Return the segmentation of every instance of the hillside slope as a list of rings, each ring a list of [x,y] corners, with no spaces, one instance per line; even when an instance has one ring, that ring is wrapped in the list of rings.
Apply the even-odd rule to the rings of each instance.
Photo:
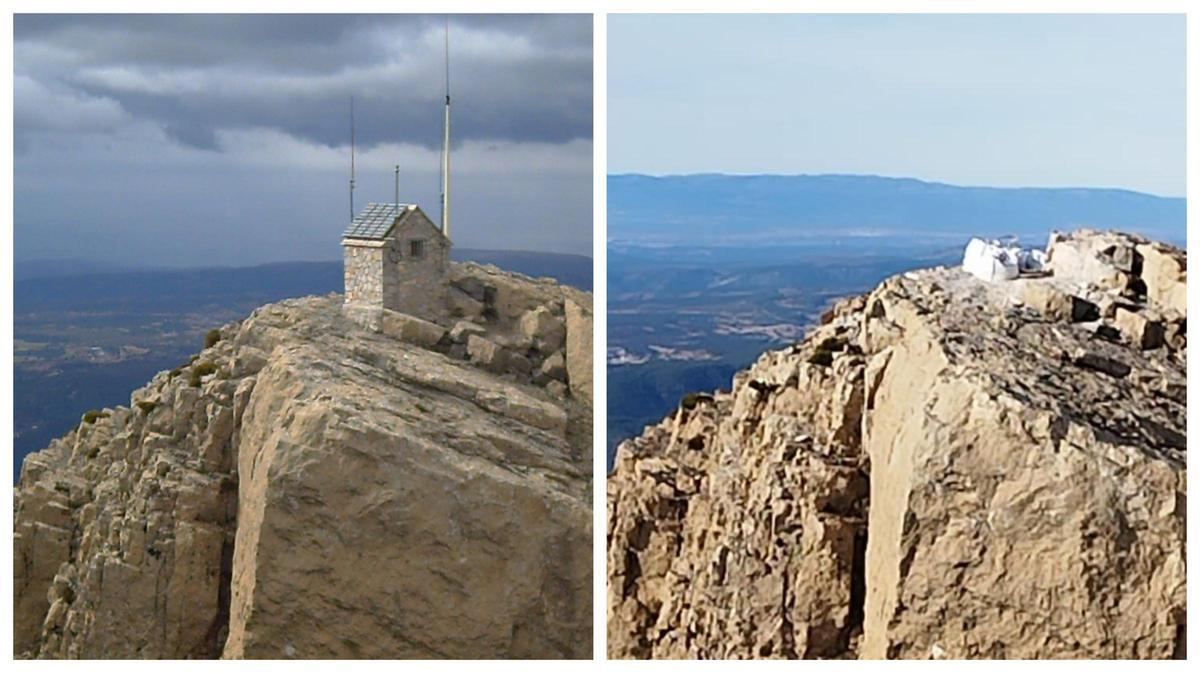
[[[465,263],[452,267],[453,318],[440,325],[385,311],[375,331],[346,318],[339,295],[289,300],[261,307],[244,320],[221,327],[219,340],[177,371],[163,372],[131,395],[131,404],[90,415],[73,431],[26,459],[15,497],[14,584],[15,653],[28,658],[134,658],[587,657],[591,650],[591,296],[576,289]]]
[[[608,485],[608,649],[611,657],[760,658],[1171,658],[1186,653],[1186,256],[1181,250],[1120,234],[1082,231],[1052,238],[1049,250],[1052,275],[991,284],[946,267],[892,276],[869,294],[840,302],[800,344],[764,354],[751,368],[735,375],[731,391],[686,396],[677,412],[620,447]]]

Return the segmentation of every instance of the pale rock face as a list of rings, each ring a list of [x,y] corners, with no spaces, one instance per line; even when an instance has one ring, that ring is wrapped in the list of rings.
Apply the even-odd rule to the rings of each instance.
[[[262,307],[244,321],[224,326],[220,343],[200,355],[218,369],[192,387],[189,366],[173,376],[165,372],[131,395],[132,407],[113,409],[27,458],[16,490],[14,520],[14,650],[21,657],[143,658],[591,657],[590,406],[507,374],[501,377],[438,350],[404,317],[392,318],[399,339],[347,320],[337,295],[290,300]],[[550,303],[565,290],[512,275],[508,285]]]
[[[1187,305],[1186,280],[1186,252],[1156,243],[1145,243],[1137,246],[1137,251],[1142,260],[1141,278],[1144,280],[1148,299],[1166,310],[1172,311],[1180,315],[1186,315]]]
[[[580,294],[573,297],[569,297],[565,303],[566,349],[565,355],[570,391],[588,404],[592,404],[592,393],[593,371],[592,351],[593,339],[591,302],[590,295]]]
[[[1070,236],[1069,254],[1054,251],[1055,277],[987,284],[956,269],[933,269],[894,276],[868,295],[839,302],[801,344],[769,353],[735,377],[730,391],[689,397],[676,414],[620,446],[608,484],[608,649],[613,657],[759,658],[764,657],[958,658],[1171,658],[1185,654],[1186,352],[1180,348],[1131,346],[1108,318],[1072,324],[1065,310],[1051,319],[1030,307],[1023,283],[1036,280],[1069,297],[1096,298],[1138,287],[1137,238],[1079,232]],[[1165,310],[1147,293],[1140,311]],[[1088,285],[1088,269],[1098,272],[1101,285]],[[1183,252],[1163,247],[1165,257],[1179,260]]]

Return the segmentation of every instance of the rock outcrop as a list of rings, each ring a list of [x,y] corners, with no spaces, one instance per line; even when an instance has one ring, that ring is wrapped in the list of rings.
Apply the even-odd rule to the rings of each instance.
[[[591,398],[567,391],[568,375],[536,381],[530,360],[560,368],[571,329],[591,329],[590,324],[567,324],[564,301],[591,303],[587,293],[477,265],[455,265],[456,282],[480,288],[479,311],[441,325],[398,314],[384,314],[374,330],[346,318],[339,295],[288,300],[260,308],[243,321],[221,327],[219,341],[176,370],[161,373],[131,396],[131,405],[88,414],[78,428],[26,458],[15,496],[14,651],[19,657],[142,658],[591,657]],[[486,339],[530,367],[473,362],[464,345],[468,338]],[[521,348],[525,312],[533,310],[546,330]]]
[[[800,344],[767,354],[734,378],[731,390],[686,396],[675,414],[621,445],[608,484],[608,647],[610,657],[787,658],[1167,658],[1184,656],[1186,637],[1186,257],[1183,251],[1123,234],[1082,231],[1052,237],[1048,251],[1052,274],[999,283],[978,281],[956,267],[921,270],[890,278],[869,294],[838,302]]]

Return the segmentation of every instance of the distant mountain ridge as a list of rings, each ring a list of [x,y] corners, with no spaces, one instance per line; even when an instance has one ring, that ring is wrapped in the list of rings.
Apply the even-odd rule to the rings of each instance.
[[[341,266],[341,260],[276,262],[244,266],[230,266],[212,265],[193,267],[130,267],[99,260],[63,258],[51,259],[18,260],[14,262],[14,281],[21,281],[84,276],[136,274],[199,274],[215,271],[277,270],[287,273],[293,270],[317,270]],[[451,258],[456,261],[472,261],[492,264],[528,275],[550,275],[563,282],[584,289],[591,289],[591,258],[584,255],[531,251],[492,250],[463,248],[452,250]]]
[[[1083,226],[1128,230],[1174,242],[1182,242],[1186,234],[1186,200],[1111,188],[969,187],[904,178],[863,175],[749,175],[703,174],[666,176],[616,174],[608,176],[609,244],[654,245],[734,245],[767,242],[799,243],[812,238],[872,241],[890,237],[961,238],[966,231],[976,235],[1041,237],[1050,230],[1068,230]]]

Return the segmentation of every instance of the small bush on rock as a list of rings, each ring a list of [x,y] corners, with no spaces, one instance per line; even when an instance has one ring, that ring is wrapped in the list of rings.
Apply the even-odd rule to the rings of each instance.
[[[712,397],[710,394],[701,392],[688,392],[682,398],[680,404],[681,408],[689,411],[696,407],[699,403],[704,402],[712,401]]]
[[[190,387],[199,387],[203,377],[217,372],[217,367],[213,362],[203,361],[192,365],[189,380]]]

